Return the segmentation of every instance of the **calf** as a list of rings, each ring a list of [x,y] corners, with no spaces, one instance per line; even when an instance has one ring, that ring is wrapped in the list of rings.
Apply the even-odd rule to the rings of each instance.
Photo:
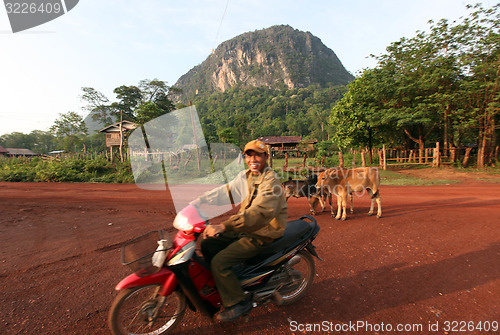
[[[347,169],[333,168],[326,171],[319,176],[317,183],[317,188],[322,190],[326,189],[328,192],[337,196],[337,200],[338,210],[335,218],[344,220],[347,218],[346,209],[347,197],[349,194],[350,200],[350,211],[353,212],[352,195],[353,192],[362,192],[367,191],[371,198],[371,205],[369,215],[373,215],[374,203],[377,202],[378,209],[377,214],[378,219],[382,216],[381,203],[381,199],[379,190],[380,186],[380,176],[377,168],[359,168]],[[334,214],[332,208],[332,216]]]
[[[326,195],[327,195],[330,205],[331,217],[335,216],[335,213],[333,208],[331,198],[332,200],[332,194],[336,195],[333,190],[329,188],[329,184],[328,180],[330,169],[323,171],[318,175],[316,186],[317,194]],[[338,196],[337,198],[337,203],[338,201]],[[326,208],[326,204],[325,202],[325,206]]]
[[[292,196],[296,198],[306,197],[309,202],[311,214],[314,215],[316,214],[316,208],[319,201],[323,211],[326,205],[322,196],[319,195],[317,191],[316,186],[317,177],[313,175],[306,180],[294,180],[290,177],[288,181],[287,181],[282,184],[285,194],[286,201]]]

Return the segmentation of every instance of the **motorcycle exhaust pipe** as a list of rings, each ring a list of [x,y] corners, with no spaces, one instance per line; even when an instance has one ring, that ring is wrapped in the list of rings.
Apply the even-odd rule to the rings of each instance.
[[[282,303],[282,297],[280,293],[275,289],[271,289],[273,290],[268,290],[256,293],[254,293],[253,299],[254,303],[254,307],[255,307],[260,303],[265,303],[266,301],[270,301],[276,304],[277,305],[281,305]]]
[[[275,291],[272,295],[272,301],[277,305],[282,305],[283,303],[282,295],[277,291]]]
[[[291,268],[292,267],[297,264],[301,261],[301,257],[296,255],[295,256],[291,258],[288,262],[288,264]]]

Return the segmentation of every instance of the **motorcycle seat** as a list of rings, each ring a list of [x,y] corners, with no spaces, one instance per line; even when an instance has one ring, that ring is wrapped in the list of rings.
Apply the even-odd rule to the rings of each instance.
[[[246,261],[247,264],[254,264],[272,255],[279,253],[288,248],[292,248],[301,243],[303,236],[308,235],[314,228],[315,223],[307,221],[300,219],[289,221],[287,224],[284,235],[267,246],[256,256]]]

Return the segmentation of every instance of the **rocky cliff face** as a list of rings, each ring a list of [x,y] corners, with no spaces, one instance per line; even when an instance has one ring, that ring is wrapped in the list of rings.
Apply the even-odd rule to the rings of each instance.
[[[173,97],[174,102],[187,102],[196,98],[196,95],[208,95],[215,92],[223,92],[235,86],[249,87],[254,86],[262,86],[274,88],[297,88],[317,84],[322,86],[335,85],[345,85],[354,78],[343,66],[333,51],[325,46],[320,39],[310,33],[296,30],[289,26],[274,26],[269,28],[243,34],[223,43],[201,64],[192,69],[178,80],[174,87],[182,89],[182,93]]]

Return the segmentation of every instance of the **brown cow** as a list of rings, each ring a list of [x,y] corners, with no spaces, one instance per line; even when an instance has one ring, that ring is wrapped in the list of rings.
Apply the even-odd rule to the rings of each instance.
[[[331,168],[318,176],[317,188],[321,190],[325,190],[337,196],[337,200],[338,210],[335,218],[345,220],[347,217],[346,210],[347,198],[348,194],[350,198],[350,211],[353,212],[352,195],[353,192],[362,192],[367,191],[371,198],[371,205],[369,215],[373,214],[375,200],[378,207],[377,215],[378,219],[382,216],[380,190],[380,176],[377,168],[365,167],[367,168],[355,168],[351,169]],[[332,216],[334,214],[332,208]]]
[[[322,211],[324,211],[326,204],[326,198],[319,195],[316,189],[316,184],[317,178],[314,174],[306,180],[301,179],[295,180],[290,177],[288,181],[282,183],[285,194],[286,201],[292,196],[296,198],[306,197],[309,202],[311,214],[314,215],[316,214],[316,209],[318,202],[322,208]],[[330,199],[330,206],[331,204],[331,197]]]
[[[332,194],[336,196],[337,200],[338,210],[340,210],[341,206],[340,199],[334,187],[330,189],[329,185],[333,183],[334,184],[337,182],[333,181],[331,183],[327,183],[327,178],[329,177],[329,173],[333,171],[336,168],[332,168],[321,172],[318,176],[317,180],[316,187],[318,194],[321,194],[323,198],[328,197],[329,202],[330,206],[331,216],[334,217],[335,215],[334,209],[332,203]],[[351,212],[353,212],[352,205],[352,192],[350,195]],[[326,206],[326,199],[325,201],[325,208]]]

